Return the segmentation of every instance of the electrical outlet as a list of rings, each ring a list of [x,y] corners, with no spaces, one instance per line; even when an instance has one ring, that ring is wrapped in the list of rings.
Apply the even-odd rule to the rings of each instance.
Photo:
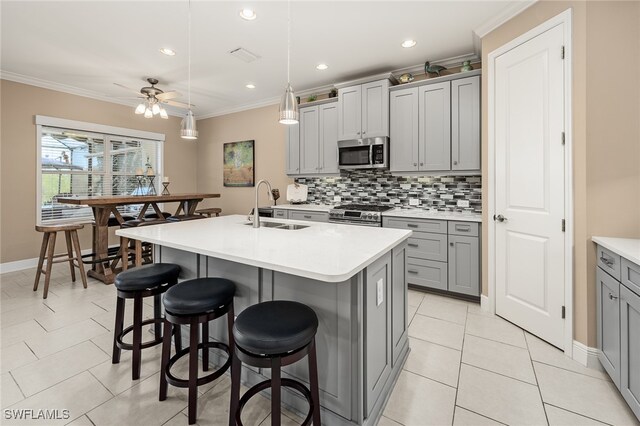
[[[384,281],[382,278],[377,281],[377,306],[379,306],[383,303],[384,299]]]
[[[457,203],[457,207],[463,207],[461,208],[469,207],[469,201],[467,200],[458,200]]]

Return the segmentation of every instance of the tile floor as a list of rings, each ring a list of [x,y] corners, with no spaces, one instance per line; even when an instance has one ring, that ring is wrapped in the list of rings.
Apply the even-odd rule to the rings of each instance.
[[[584,367],[565,357],[561,352],[498,317],[482,312],[476,304],[410,290],[409,308],[411,352],[391,396],[379,425],[540,425],[639,425],[605,373]],[[62,264],[55,267],[48,299],[43,302],[41,288],[36,294],[32,290],[34,269],[0,275],[0,408],[54,408],[70,410],[71,419],[46,424],[95,425],[186,425],[186,391],[170,387],[169,398],[161,403],[157,401],[160,347],[144,351],[141,379],[132,383],[130,377],[130,354],[124,351],[120,365],[112,365],[110,359],[115,303],[114,288],[90,279],[87,291],[78,283],[71,285],[67,268]],[[229,378],[224,378],[199,389],[199,425],[227,425]],[[244,414],[245,425],[269,425],[269,402],[265,397],[252,399]],[[299,417],[286,412],[285,426],[299,424]],[[152,306],[145,304],[145,316],[151,315]],[[22,421],[14,424],[26,425],[30,422]],[[2,424],[12,424],[3,417]]]

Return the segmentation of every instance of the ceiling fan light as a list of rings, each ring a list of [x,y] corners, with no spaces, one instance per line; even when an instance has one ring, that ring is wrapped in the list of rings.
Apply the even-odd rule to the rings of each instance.
[[[155,116],[156,115],[160,113],[160,107],[157,102],[152,105],[152,112]]]
[[[146,109],[144,113],[144,117],[147,118],[151,118],[153,117],[153,113],[151,109],[147,108]]]
[[[135,110],[135,114],[143,114],[145,111],[146,107],[144,103],[140,103],[136,108]]]
[[[198,138],[198,132],[196,126],[196,119],[191,110],[189,110],[183,119],[181,123],[181,138],[193,140]]]
[[[299,111],[297,102],[295,98],[295,94],[293,89],[290,84],[288,84],[284,94],[281,101],[279,109],[279,123],[284,124],[290,125],[299,123]]]
[[[159,113],[161,118],[164,119],[168,119],[168,115],[166,110],[164,109],[166,108],[160,108],[160,112]]]

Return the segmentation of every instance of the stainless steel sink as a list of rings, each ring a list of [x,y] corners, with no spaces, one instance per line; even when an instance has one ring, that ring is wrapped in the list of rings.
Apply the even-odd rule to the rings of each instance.
[[[286,224],[275,228],[277,229],[296,230],[304,229],[309,227],[308,225],[290,224]]]
[[[298,230],[303,229],[309,227],[308,225],[290,224],[288,224],[277,222],[261,222],[260,227],[264,227],[277,229],[292,230]],[[250,226],[254,225],[250,221],[249,223],[245,223],[245,225]]]

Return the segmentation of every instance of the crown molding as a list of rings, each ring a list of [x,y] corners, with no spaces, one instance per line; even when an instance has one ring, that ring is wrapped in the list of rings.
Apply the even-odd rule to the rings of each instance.
[[[510,5],[472,31],[477,38],[481,39],[494,30],[503,24],[516,16],[534,4],[538,0],[518,0]],[[474,40],[474,45],[476,44]]]
[[[19,83],[56,91],[78,96],[89,98],[96,100],[117,104],[134,108],[138,102],[132,102],[116,99],[97,92],[79,88],[59,83],[49,81],[38,78],[2,70],[0,70],[0,79]],[[182,117],[183,113],[174,109],[166,104],[165,108],[169,116]]]
[[[444,66],[448,68],[461,66],[464,61],[469,61],[473,64],[479,63],[481,60],[480,56],[474,53],[470,53],[462,55],[435,61],[429,61],[433,65],[439,65]],[[390,73],[397,77],[398,77],[402,74],[407,73],[416,74],[420,74],[424,73],[424,63],[415,65],[395,70]]]

